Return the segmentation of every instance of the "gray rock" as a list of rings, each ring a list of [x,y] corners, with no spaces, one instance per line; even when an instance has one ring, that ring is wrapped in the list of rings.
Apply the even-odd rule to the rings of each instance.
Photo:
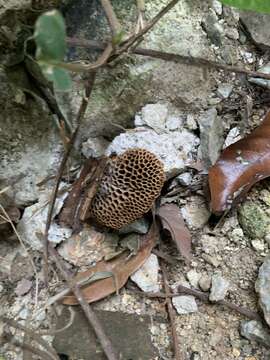
[[[27,308],[23,308],[19,313],[18,315],[20,319],[25,320],[29,317],[29,309]]]
[[[204,20],[203,19],[202,25],[208,36],[208,37],[213,44],[217,46],[221,46],[222,44],[224,30],[222,26],[218,21],[218,18],[215,12],[211,9],[210,8],[209,12]]]
[[[191,270],[187,272],[187,278],[192,287],[197,288],[198,288],[198,284],[200,279],[202,275],[195,270],[193,269],[191,269]]]
[[[200,279],[199,280],[199,286],[201,289],[202,290],[206,292],[207,290],[208,292],[211,286],[211,277],[207,275],[202,275]]]
[[[109,143],[107,140],[102,137],[92,137],[94,138],[90,138],[82,144],[82,153],[86,158],[90,158],[92,157],[97,158],[104,155]]]
[[[219,156],[222,147],[223,133],[223,128],[221,119],[217,115],[217,111],[215,108],[211,108],[204,113],[200,117],[199,122],[201,137],[201,141],[200,150],[202,159],[207,167],[212,166],[217,160]]]
[[[120,312],[114,309],[114,311],[94,310],[95,314],[98,318],[105,333],[109,335],[114,347],[121,350],[121,355],[123,359],[137,359],[146,360],[158,358],[158,351],[154,346],[151,337],[151,326],[157,326],[164,325],[163,321],[152,316],[131,314]],[[53,344],[53,346],[58,353],[66,354],[69,359],[82,359],[101,360],[103,356],[101,348],[94,331],[89,325],[83,311],[78,307],[73,307],[74,316],[74,320],[69,327],[64,326],[70,321],[70,312],[68,307],[64,307],[63,311],[57,319],[56,327],[64,330],[56,333]]]
[[[224,279],[221,275],[217,274],[216,274],[212,276],[212,284],[210,293],[209,298],[210,301],[219,301],[224,299],[226,295],[230,285],[228,280]]]
[[[231,27],[227,29],[226,30],[226,36],[231,39],[234,40],[238,40],[239,38],[239,34],[237,29],[232,27]]]
[[[47,220],[48,204],[50,200],[51,190],[41,193],[40,197],[39,202],[33,205],[26,208],[24,212],[23,216],[19,223],[17,227],[18,232],[24,241],[34,249],[41,250],[43,245],[43,236]],[[63,227],[61,227],[53,221],[49,231],[49,235],[48,237],[49,241],[56,244],[68,238],[71,234],[71,229]],[[53,218],[58,214],[63,205],[65,197],[67,196],[67,192],[57,198],[56,201],[53,216]]]
[[[222,3],[220,1],[216,0],[212,0],[212,8],[215,10],[216,14],[220,16],[221,14],[222,16],[222,9],[223,11]]]
[[[232,230],[230,234],[229,233],[230,240],[236,243],[238,243],[244,238],[244,234],[242,229],[240,227],[236,227],[236,228]]]
[[[188,114],[186,120],[186,127],[190,130],[196,130],[198,127],[197,123],[193,115],[192,114]]]
[[[28,293],[30,290],[33,284],[31,280],[30,282],[28,279],[23,278],[23,279],[19,281],[17,285],[15,290],[15,294],[18,296],[22,296]]]
[[[233,89],[233,85],[224,83],[220,84],[219,85],[217,91],[218,95],[222,97],[223,99],[227,99],[231,94]]]
[[[178,116],[169,116],[166,122],[166,129],[170,130],[171,131],[179,129],[181,129],[183,126],[184,121],[182,117]]]
[[[249,321],[242,321],[241,326],[241,335],[249,340],[258,342],[259,343],[267,347],[270,347],[270,334],[269,330],[264,327],[263,326],[260,322],[253,320]]]
[[[255,78],[251,77],[250,79],[249,77],[249,82],[250,82],[268,89],[270,89],[270,80],[265,79]],[[270,62],[267,63],[267,64],[259,68],[258,69],[257,71],[268,74],[270,73]]]
[[[121,234],[127,234],[135,232],[136,233],[141,234],[145,234],[148,232],[149,228],[149,223],[144,217],[122,227],[118,232]]]
[[[202,257],[208,264],[209,264],[215,267],[216,268],[220,266],[221,262],[217,257],[218,256],[212,256],[208,254],[204,253],[203,252]]]
[[[181,208],[181,212],[188,226],[192,229],[198,229],[203,227],[207,222],[210,216],[210,212],[207,208],[203,198],[199,196],[193,196],[188,200],[190,200],[186,205]]]
[[[264,14],[248,11],[243,11],[240,15],[241,20],[244,24],[248,30],[252,38],[257,44],[263,48],[268,47],[270,46],[270,38],[267,29],[270,19],[270,15],[268,14]]]
[[[222,58],[225,62],[226,64],[231,65],[235,63],[238,59],[238,52],[237,48],[231,45],[227,44],[220,48],[220,54]]]
[[[131,280],[135,282],[143,291],[148,292],[157,292],[160,290],[160,286],[158,282],[158,276],[159,268],[158,259],[156,255],[152,253],[149,257],[139,270],[138,270],[132,275],[131,276]]]
[[[264,252],[264,241],[261,239],[253,239],[252,241],[251,239],[251,244],[254,249],[255,250],[260,253]]]
[[[182,185],[185,186],[186,186],[190,185],[192,180],[192,175],[188,172],[184,172],[186,173],[183,173],[176,177],[177,182]]]
[[[129,149],[138,147],[143,148],[153,153],[163,162],[166,175],[168,177],[175,175],[185,169],[185,164],[192,160],[194,154],[199,143],[199,139],[193,134],[187,130],[171,132],[170,133],[158,134],[155,131],[142,128],[138,128],[138,129],[121,134],[115,138],[107,149],[106,154],[109,155],[112,153],[120,154]]]
[[[255,288],[257,292],[259,295],[259,303],[261,308],[262,308],[264,315],[264,317],[268,325],[270,326],[270,258],[267,258],[261,266],[259,270],[259,272],[257,280],[255,284]]]
[[[161,133],[165,131],[165,124],[167,119],[168,113],[168,106],[167,106],[163,104],[157,104],[159,103],[155,104],[149,104],[143,107],[141,113],[142,111],[142,119],[141,124],[143,125],[147,125],[158,133]]]
[[[21,80],[27,78],[25,71],[17,66],[16,70],[10,68],[8,76],[2,67],[0,70],[0,105],[2,110],[0,114],[0,147],[1,151],[0,164],[0,171],[1,187],[10,186],[8,194],[15,202],[18,206],[24,206],[37,200],[39,190],[37,183],[49,175],[53,175],[57,169],[62,150],[62,146],[59,140],[59,135],[52,123],[52,117],[46,103],[40,97],[28,96],[23,105],[14,101],[22,91],[20,88],[31,91],[33,91],[28,82]],[[18,78],[18,83],[14,84],[11,80],[13,78]]]
[[[172,302],[178,314],[183,315],[181,314],[186,314],[193,313],[198,311],[198,308],[194,297],[190,295],[180,295],[182,296],[177,296],[172,298]]]

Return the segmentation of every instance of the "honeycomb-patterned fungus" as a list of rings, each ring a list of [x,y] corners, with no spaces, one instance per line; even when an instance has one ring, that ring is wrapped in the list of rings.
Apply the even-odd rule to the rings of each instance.
[[[118,229],[127,224],[132,222],[147,212],[151,207],[155,200],[159,195],[165,180],[165,176],[162,162],[152,153],[144,149],[136,148],[125,151],[123,154],[110,159],[106,168],[98,189],[91,206],[91,215],[101,224],[114,229]]]

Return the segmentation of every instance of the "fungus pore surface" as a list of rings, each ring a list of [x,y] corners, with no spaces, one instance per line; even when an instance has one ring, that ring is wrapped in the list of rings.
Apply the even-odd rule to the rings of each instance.
[[[101,224],[114,229],[118,229],[127,224],[132,222],[150,210],[151,206],[159,195],[165,180],[165,176],[162,162],[152,153],[144,149],[136,148],[125,151],[123,154],[110,159],[106,167],[98,189],[91,206],[91,215]]]

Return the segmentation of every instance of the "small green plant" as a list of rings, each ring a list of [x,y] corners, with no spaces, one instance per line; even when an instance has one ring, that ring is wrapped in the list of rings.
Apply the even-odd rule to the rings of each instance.
[[[246,10],[252,10],[258,12],[266,13],[270,13],[270,0],[220,0],[223,4],[227,5],[241,9]]]
[[[62,67],[67,48],[66,43],[66,37],[65,22],[63,17],[60,12],[56,10],[52,10],[41,15],[37,20],[35,26],[34,37],[37,47],[36,54],[36,58],[43,72],[47,79],[53,82],[55,88],[63,91],[68,90],[71,86],[71,79],[69,73]]]

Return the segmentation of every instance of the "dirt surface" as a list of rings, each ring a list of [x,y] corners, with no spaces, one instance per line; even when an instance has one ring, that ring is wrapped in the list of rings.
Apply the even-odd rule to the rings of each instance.
[[[200,139],[201,146],[206,146],[202,136],[203,130],[200,120],[209,109],[215,108],[218,121],[222,123],[223,135],[213,126],[210,133],[217,147],[211,146],[208,162],[219,153],[232,129],[237,128],[238,136],[243,137],[259,125],[268,109],[270,90],[249,82],[245,76],[229,72],[210,70],[129,55],[111,68],[102,70],[97,80],[97,84],[82,133],[76,147],[78,154],[71,162],[71,168],[86,161],[80,151],[83,141],[90,139],[94,148],[100,136],[111,142],[115,135],[126,132],[121,128],[134,128],[139,117],[144,118],[143,107],[148,104],[166,105],[169,115],[182,121],[178,128],[165,129],[171,134],[185,130]],[[190,180],[184,184],[178,179],[170,180],[169,193],[181,189],[171,196],[163,193],[161,202],[177,204],[192,235],[192,262],[187,265],[168,235],[164,233],[159,248],[170,260],[165,262],[172,291],[180,284],[204,291],[211,290],[211,279],[218,275],[229,282],[226,300],[259,312],[258,294],[254,291],[260,265],[269,254],[270,206],[270,180],[265,180],[253,187],[244,201],[219,221],[209,211],[209,198],[206,194],[207,168],[198,171],[185,165],[180,173],[188,173]],[[0,191],[10,184],[5,196],[0,195],[0,203],[7,209],[13,204],[19,209],[24,226],[28,224],[23,217],[26,208],[41,203],[40,211],[34,209],[29,218],[36,217],[39,228],[30,228],[38,239],[42,238],[44,220],[39,216],[49,200],[53,180],[46,181],[41,185],[36,184],[55,173],[63,149],[56,125],[48,106],[39,92],[38,98],[21,62],[13,67],[1,67],[1,97],[2,113],[0,117]],[[219,1],[181,1],[146,37],[142,45],[166,51],[203,57],[225,64],[253,70],[267,62],[269,47],[256,44],[243,24],[237,11],[221,6]],[[19,238],[27,247],[28,255],[11,226],[0,223],[0,313],[36,330],[45,330],[49,333],[44,337],[48,342],[53,343],[52,327],[58,322],[52,309],[46,307],[49,298],[63,288],[60,276],[51,265],[49,292],[45,289],[42,268],[42,253],[29,239]],[[183,360],[266,360],[270,358],[270,349],[257,342],[248,340],[240,334],[241,323],[248,319],[236,312],[221,305],[204,303],[196,299],[197,309],[187,314],[175,314],[175,324]],[[142,329],[151,341],[150,350],[158,354],[155,359],[173,360],[171,328],[163,298],[155,299],[134,292],[139,288],[130,280],[118,293],[92,305],[95,310],[138,315],[132,324],[136,325],[140,316],[148,316]],[[98,34],[100,8],[94,0],[90,10],[81,0],[79,7],[86,7],[91,14],[89,24],[84,17],[78,25],[77,1],[65,1],[61,5],[67,19],[68,29],[78,37],[86,34],[90,27],[95,27],[94,37],[99,38],[104,33],[104,17],[100,22],[103,30]],[[62,110],[72,118],[77,109],[82,89],[80,81],[76,75],[71,95],[57,94]],[[4,59],[9,52],[6,37],[7,33],[21,34],[20,28],[14,26],[14,13],[20,5],[15,1],[15,7],[10,7],[12,21],[8,23],[6,9],[0,15],[4,25],[0,30],[0,40],[6,44]],[[0,360],[33,359],[27,352],[2,341],[0,345]],[[127,17],[128,2],[113,1],[116,10],[128,23],[134,19],[134,8]],[[155,1],[146,3],[146,17],[151,18],[167,1]],[[189,157],[195,161],[203,162],[202,154],[207,154],[206,148],[196,148]],[[88,53],[83,49],[77,52],[72,48],[67,56],[73,60]],[[158,273],[155,285],[162,290],[163,280],[159,258]],[[67,263],[72,271],[81,271],[75,260]],[[21,341],[24,335],[17,330],[16,337]],[[63,306],[57,305],[55,310],[62,312]],[[0,321],[0,337],[4,328]],[[15,49],[11,40],[10,53]],[[186,154],[184,144],[180,154]],[[14,77],[14,73],[21,75],[19,80]],[[262,211],[264,216],[255,216]],[[23,8],[27,12],[27,1]],[[71,181],[67,175],[65,183]],[[34,264],[34,271],[29,256]]]

